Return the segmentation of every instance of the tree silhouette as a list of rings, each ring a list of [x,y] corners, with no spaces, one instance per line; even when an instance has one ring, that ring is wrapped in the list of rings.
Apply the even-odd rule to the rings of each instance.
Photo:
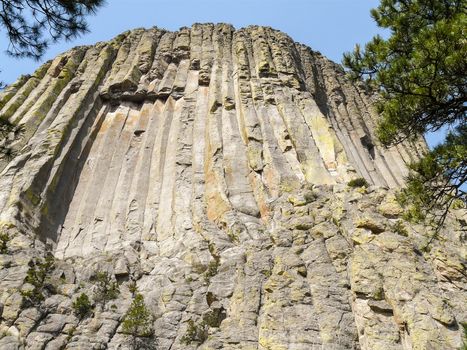
[[[450,131],[442,144],[426,153],[423,159],[410,165],[411,174],[407,179],[407,185],[400,197],[402,204],[406,204],[408,217],[416,221],[427,218],[434,223],[437,232],[443,224],[450,207],[455,203],[461,207],[466,207],[467,201],[467,120],[466,116],[467,108],[467,46],[465,40],[465,34],[467,19],[467,0],[381,0],[379,7],[373,10],[371,14],[379,27],[390,30],[390,36],[386,39],[376,36],[362,48],[357,45],[354,52],[345,54],[343,62],[348,69],[350,76],[356,79],[364,78],[367,86],[378,91],[381,97],[377,105],[381,116],[377,132],[380,140],[384,145],[391,146],[407,139],[417,139],[425,132],[438,130],[443,127],[448,127]]]
[[[0,30],[6,34],[9,43],[6,52],[10,56],[22,58],[23,57],[33,58],[37,60],[43,56],[50,43],[53,43],[63,39],[70,40],[88,31],[86,16],[95,13],[97,9],[105,3],[105,0],[0,0]],[[0,82],[0,88],[4,88],[4,84]]]

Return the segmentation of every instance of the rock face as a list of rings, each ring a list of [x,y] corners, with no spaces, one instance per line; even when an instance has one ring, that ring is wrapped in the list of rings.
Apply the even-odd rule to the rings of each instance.
[[[124,349],[128,348],[185,349],[456,349],[462,345],[461,321],[466,321],[465,212],[452,212],[447,227],[427,249],[423,249],[430,237],[429,228],[404,222],[392,192],[402,185],[407,162],[417,158],[425,146],[404,144],[388,150],[376,144],[374,130],[376,115],[371,98],[362,88],[346,80],[341,68],[307,47],[270,28],[254,26],[238,30],[229,25],[196,24],[173,33],[159,29],[138,29],[122,34],[109,42],[73,49],[40,67],[32,76],[23,77],[0,93],[0,116],[17,127],[2,143],[3,154],[0,160],[0,251],[0,349]],[[141,293],[152,316],[152,337],[134,337],[125,333],[122,323],[136,293]],[[77,314],[76,299],[84,293],[91,299],[92,309],[85,316]],[[118,292],[102,298],[103,275]],[[356,188],[347,186],[348,180],[363,177],[371,186]]]

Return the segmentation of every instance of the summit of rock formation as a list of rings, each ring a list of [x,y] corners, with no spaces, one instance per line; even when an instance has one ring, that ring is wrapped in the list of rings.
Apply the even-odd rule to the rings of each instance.
[[[15,127],[0,143],[0,349],[293,349],[360,349],[365,350],[456,349],[462,346],[462,322],[466,322],[466,212],[453,209],[444,228],[428,247],[431,227],[411,224],[402,219],[402,210],[395,200],[395,191],[403,186],[407,163],[418,158],[426,147],[422,141],[386,149],[378,144],[374,132],[378,116],[374,106],[375,99],[360,84],[349,81],[341,67],[281,32],[267,27],[252,26],[237,30],[226,24],[197,24],[172,32],[157,28],[129,30],[110,41],[75,48],[42,65],[32,76],[23,76],[0,93],[0,117]],[[129,334],[123,323],[136,295],[142,295],[150,317],[152,334]],[[350,180],[365,179],[367,186],[348,186]]]

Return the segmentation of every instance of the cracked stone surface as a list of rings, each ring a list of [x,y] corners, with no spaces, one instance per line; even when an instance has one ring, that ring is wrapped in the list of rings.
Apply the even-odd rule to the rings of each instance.
[[[158,28],[127,31],[108,42],[75,48],[46,63],[30,76],[24,76],[0,93],[0,116],[18,127],[0,144],[11,146],[12,154],[0,156],[0,228],[8,237],[6,252],[0,253],[0,349],[295,349],[344,349],[459,349],[462,344],[462,322],[467,322],[466,210],[452,210],[445,228],[428,249],[422,249],[429,238],[429,228],[405,222],[393,195],[407,174],[406,163],[420,156],[426,146],[423,141],[387,149],[378,145],[374,132],[377,117],[373,99],[360,85],[347,80],[341,67],[282,33],[267,27],[252,26],[238,30],[227,24],[195,24],[172,33]],[[132,283],[143,296],[152,316],[154,335],[149,339],[135,339],[122,332],[122,322],[132,300]],[[34,263],[50,252],[55,260],[41,288],[43,300],[26,304],[24,295],[33,288],[26,278]],[[119,287],[118,297],[104,304],[98,302],[94,274],[104,270]],[[95,306],[89,316],[80,319],[73,311],[73,302],[84,292]],[[205,332],[202,338],[186,342],[191,323]],[[371,185],[367,188],[348,188],[348,181],[362,176]]]

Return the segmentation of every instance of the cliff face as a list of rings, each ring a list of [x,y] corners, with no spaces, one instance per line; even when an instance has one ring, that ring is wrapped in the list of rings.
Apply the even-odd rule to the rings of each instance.
[[[429,238],[429,228],[404,223],[392,192],[403,183],[406,162],[417,158],[424,145],[404,145],[388,150],[377,145],[374,134],[376,115],[370,97],[359,87],[346,80],[340,67],[280,32],[260,26],[236,30],[228,25],[197,24],[174,33],[156,29],[129,31],[106,43],[72,49],[5,89],[0,96],[0,116],[17,127],[2,143],[0,186],[0,223],[5,243],[0,260],[1,348],[62,349],[127,348],[134,339],[123,332],[122,321],[132,299],[131,285],[135,282],[152,315],[154,334],[137,345],[163,349],[452,349],[462,346],[460,321],[466,321],[466,269],[462,212],[453,212],[448,221],[448,227],[428,249],[420,250]],[[97,272],[105,272],[118,285],[119,295],[107,303],[99,301],[95,278]],[[94,304],[93,312],[81,319],[73,313],[72,302],[84,292]],[[40,270],[48,251],[56,257],[44,277],[34,283],[31,275]],[[347,187],[349,179],[364,177],[371,186],[367,189]]]

